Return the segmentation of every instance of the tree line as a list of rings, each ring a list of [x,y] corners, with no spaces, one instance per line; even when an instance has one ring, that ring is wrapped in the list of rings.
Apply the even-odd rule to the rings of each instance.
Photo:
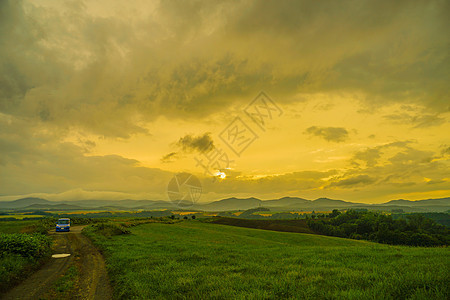
[[[330,214],[308,219],[308,226],[313,230],[321,234],[346,238],[367,240],[382,243],[396,245],[427,246],[439,246],[448,245],[450,241],[449,228],[419,214],[408,215],[405,219],[395,219],[390,215],[378,212],[369,212],[350,210],[343,213],[335,209]]]

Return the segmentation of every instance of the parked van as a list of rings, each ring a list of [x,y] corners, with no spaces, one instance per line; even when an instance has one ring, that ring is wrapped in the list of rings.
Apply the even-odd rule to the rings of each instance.
[[[70,219],[68,218],[62,218],[58,220],[56,224],[56,230],[57,232],[62,231],[70,231]]]

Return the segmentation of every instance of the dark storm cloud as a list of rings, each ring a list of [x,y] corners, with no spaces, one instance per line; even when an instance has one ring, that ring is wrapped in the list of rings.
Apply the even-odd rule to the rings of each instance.
[[[214,148],[214,143],[210,133],[204,133],[203,135],[197,136],[188,134],[183,137],[182,136],[176,144],[176,146],[183,150],[185,152],[189,152],[196,151],[200,153],[208,152]]]
[[[305,133],[323,138],[327,141],[336,142],[344,142],[348,137],[348,132],[345,128],[337,127],[323,127],[313,126],[306,129]]]
[[[27,72],[36,67],[40,64],[34,61],[32,57],[26,57],[27,48],[33,48],[40,52],[40,49],[36,49],[36,40],[43,34],[35,22],[31,19],[26,17],[22,5],[23,1],[0,1],[0,8],[0,45],[0,111],[11,111],[20,103],[26,92],[34,86],[33,77],[37,72]]]
[[[182,153],[193,153],[191,152],[205,153],[211,151],[214,147],[214,142],[209,132],[202,135],[197,136],[190,134],[188,134],[180,138],[177,142],[171,145],[181,150],[178,152],[171,152],[163,156],[160,161],[164,163],[170,163],[180,159]]]
[[[270,48],[280,53],[304,74],[305,81],[296,81],[300,90],[316,90],[359,91],[363,93],[362,99],[367,105],[376,107],[396,102],[417,102],[441,111],[449,111],[449,92],[448,83],[450,58],[448,48],[450,37],[444,33],[450,24],[446,14],[450,9],[450,2],[436,1],[356,1],[326,1],[314,2],[306,1],[288,2],[256,1],[251,3],[245,13],[237,17],[234,29],[249,37],[249,43],[254,42],[251,36],[255,34],[274,45]],[[306,60],[310,62],[316,67],[298,63]],[[296,56],[301,54],[303,61]]]
[[[103,136],[128,138],[133,134],[146,132],[142,121],[150,121],[161,115],[187,119],[205,117],[242,99],[250,99],[263,87],[287,103],[295,102],[299,93],[347,92],[360,94],[360,100],[367,106],[378,106],[407,101],[417,103],[438,112],[449,111],[449,37],[447,33],[449,3],[444,1],[350,1],[288,2],[264,1],[202,1],[147,3],[138,11],[153,13],[141,16],[125,12],[104,16],[91,10],[89,2],[69,2],[62,6],[47,7],[38,1],[2,1],[0,13],[0,87],[0,110],[5,113],[38,119],[67,128],[79,128]],[[417,121],[419,126],[438,123],[424,118]],[[104,1],[114,7],[115,1]]]

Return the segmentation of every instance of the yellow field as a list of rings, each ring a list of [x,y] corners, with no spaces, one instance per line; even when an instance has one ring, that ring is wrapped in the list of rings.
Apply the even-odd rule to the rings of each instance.
[[[219,214],[215,213],[210,213],[204,212],[203,215],[209,217],[217,216]]]
[[[108,212],[113,214],[116,213],[137,213],[143,211],[141,210],[135,210],[131,211],[123,210],[112,211],[106,210],[90,210],[86,211],[47,211],[47,212],[55,214],[66,214],[70,215],[79,214],[87,215],[88,214],[99,213],[103,213]]]
[[[294,213],[301,214],[310,214],[313,212],[311,211],[292,211],[289,213],[296,214]],[[324,214],[328,214],[332,212],[330,211],[313,211],[316,213]]]
[[[189,215],[198,213],[200,212],[194,212],[196,211],[192,212],[188,212],[182,211],[181,212],[177,211],[172,211],[173,214],[178,214],[183,216],[185,215]]]
[[[0,218],[14,218],[18,219],[29,218],[35,218],[44,217],[41,215],[27,215],[19,214],[15,214],[13,215],[0,215]]]

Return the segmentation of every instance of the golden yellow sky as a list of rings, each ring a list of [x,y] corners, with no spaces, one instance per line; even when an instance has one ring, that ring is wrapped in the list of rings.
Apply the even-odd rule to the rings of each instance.
[[[157,1],[0,1],[0,201],[31,195],[56,200],[95,199],[167,199],[166,188],[174,173],[189,172],[200,178],[203,188],[202,202],[229,197],[257,197],[261,199],[295,196],[311,199],[324,197],[369,203],[378,203],[400,198],[412,200],[450,196],[450,123],[449,70],[450,38],[448,34],[450,5],[448,1]],[[227,168],[209,167],[211,174],[225,173],[226,178],[214,181],[195,161],[211,155],[217,150],[223,151],[232,161]],[[233,128],[248,128],[240,141],[245,142],[252,131],[256,139],[238,155],[227,145],[228,129]],[[244,110],[255,112],[257,106],[266,117],[264,127],[259,127]],[[273,101],[257,102],[262,91]],[[260,103],[269,103],[271,118]]]

